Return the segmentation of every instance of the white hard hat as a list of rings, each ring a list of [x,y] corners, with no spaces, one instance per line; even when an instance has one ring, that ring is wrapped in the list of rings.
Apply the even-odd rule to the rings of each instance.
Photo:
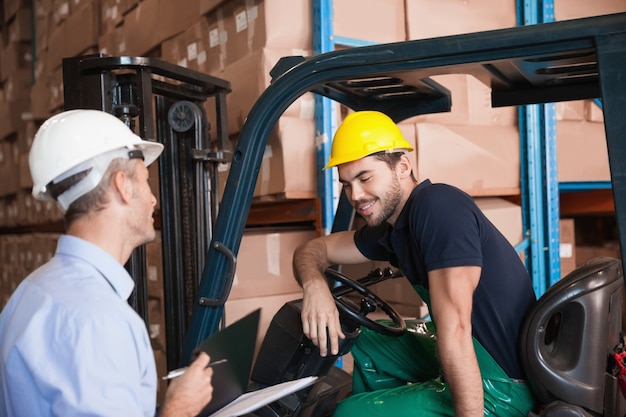
[[[43,124],[35,135],[29,156],[29,166],[34,185],[32,193],[35,198],[43,200],[57,200],[65,212],[71,203],[97,186],[112,159],[119,157],[128,158],[142,156],[146,167],[156,160],[163,150],[163,145],[153,141],[143,140],[129,129],[121,120],[106,112],[97,110],[69,110],[51,117]],[[88,174],[75,185],[60,195],[52,196],[49,189],[50,182],[57,183],[70,176],[88,170]]]

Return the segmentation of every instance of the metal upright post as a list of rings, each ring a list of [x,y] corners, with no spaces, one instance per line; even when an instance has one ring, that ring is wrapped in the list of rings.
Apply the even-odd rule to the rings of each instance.
[[[519,110],[521,168],[521,188],[523,219],[524,228],[530,241],[527,263],[537,297],[542,295],[546,289],[560,278],[560,257],[559,248],[560,244],[559,221],[559,194],[556,157],[555,104],[549,103],[522,106]],[[554,20],[554,7],[553,0],[517,0],[518,25],[528,25],[546,23]]]
[[[322,214],[322,234],[329,234],[332,228],[335,212],[339,201],[338,182],[335,169],[322,170],[330,156],[332,138],[336,129],[335,114],[335,103],[330,99],[316,94],[315,99],[315,122],[316,134],[315,138],[317,177],[317,192],[321,202]],[[315,55],[332,51],[336,48],[333,40],[333,13],[332,0],[312,0],[313,34],[313,51]]]

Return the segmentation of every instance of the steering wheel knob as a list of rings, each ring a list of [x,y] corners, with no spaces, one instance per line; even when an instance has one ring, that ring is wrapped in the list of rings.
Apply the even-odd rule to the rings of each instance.
[[[360,303],[360,314],[364,315],[375,311],[376,307],[369,299],[363,298]]]

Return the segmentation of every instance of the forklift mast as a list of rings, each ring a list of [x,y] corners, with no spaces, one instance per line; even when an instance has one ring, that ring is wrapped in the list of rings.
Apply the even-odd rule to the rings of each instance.
[[[156,220],[161,222],[162,237],[166,348],[168,369],[179,364],[183,345],[212,232],[213,225],[218,212],[218,164],[229,161],[232,155],[227,129],[226,96],[230,91],[229,82],[159,60],[140,57],[111,57],[98,54],[63,59],[64,96],[65,110],[83,108],[103,110],[117,116],[142,138],[162,142],[165,148],[158,161],[159,179],[160,209]],[[134,250],[126,266],[136,283],[130,302],[148,326],[146,253],[144,245]],[[207,100],[214,100],[216,126],[209,126],[204,105]],[[207,305],[223,306],[223,300],[206,300]]]

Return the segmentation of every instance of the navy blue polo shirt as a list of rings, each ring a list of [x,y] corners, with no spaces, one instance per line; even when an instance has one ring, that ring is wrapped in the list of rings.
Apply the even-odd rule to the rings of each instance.
[[[460,266],[481,266],[481,276],[474,294],[472,316],[473,335],[511,378],[525,379],[519,360],[517,339],[525,314],[536,299],[530,278],[520,258],[513,247],[480,210],[471,197],[455,187],[443,184],[433,184],[427,179],[414,189],[393,228],[387,223],[374,227],[365,226],[355,233],[355,242],[360,251],[370,259],[387,261],[401,270],[411,283],[428,289],[428,272],[436,269]]]

